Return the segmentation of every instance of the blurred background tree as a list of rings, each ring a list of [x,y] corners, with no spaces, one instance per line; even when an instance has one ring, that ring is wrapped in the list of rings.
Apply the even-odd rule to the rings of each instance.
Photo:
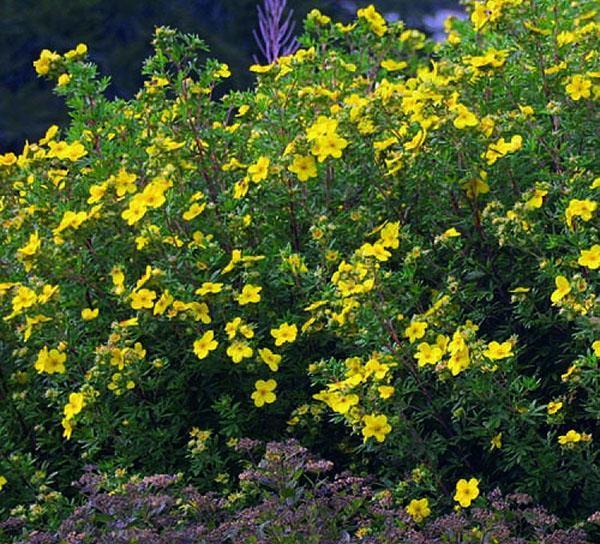
[[[20,150],[25,139],[37,140],[51,124],[60,124],[66,121],[67,113],[62,100],[52,95],[50,83],[36,78],[32,63],[44,47],[61,53],[81,42],[88,44],[91,59],[98,64],[102,73],[111,76],[112,84],[109,91],[112,96],[131,97],[142,84],[140,69],[143,61],[150,53],[150,40],[155,26],[168,25],[183,31],[199,34],[211,47],[211,56],[229,64],[233,75],[228,84],[233,88],[243,88],[251,84],[252,75],[247,69],[257,49],[251,33],[257,22],[256,0],[62,0],[0,0],[0,153]],[[345,21],[353,17],[357,9],[371,3],[388,16],[405,20],[409,26],[424,28],[423,16],[447,8],[457,8],[458,0],[382,0],[364,1],[342,0],[288,0],[288,6],[294,9],[299,31],[304,17],[311,9],[318,8],[335,19]]]

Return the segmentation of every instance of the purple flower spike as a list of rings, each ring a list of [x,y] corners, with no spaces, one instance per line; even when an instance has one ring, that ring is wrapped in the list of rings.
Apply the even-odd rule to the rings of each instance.
[[[284,12],[287,4],[287,0],[264,0],[264,5],[257,5],[258,17],[258,32],[254,29],[253,34],[260,51],[269,65],[282,56],[293,54],[298,50],[299,46],[298,42],[294,34],[296,23],[292,20],[293,12],[291,9],[284,19]],[[255,64],[259,62],[257,56],[254,55]]]

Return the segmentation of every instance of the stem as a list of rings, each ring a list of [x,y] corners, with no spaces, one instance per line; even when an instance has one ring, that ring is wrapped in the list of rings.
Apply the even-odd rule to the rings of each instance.
[[[388,343],[388,347],[398,360],[403,360],[397,348],[401,343],[396,330],[391,320],[387,318],[383,315],[382,308],[375,301],[374,305],[378,315],[383,325],[390,335],[395,344]],[[404,361],[417,386],[426,399],[431,407],[433,406],[433,399],[430,393],[421,380],[414,361],[408,361]],[[446,433],[448,438],[456,435],[439,413],[432,412],[434,418],[439,423]],[[475,469],[466,457],[463,461],[467,467],[473,471]],[[386,303],[381,291],[377,291],[378,297],[382,305]]]
[[[301,251],[300,230],[297,218],[296,206],[294,196],[293,190],[292,183],[289,177],[287,179],[287,183],[289,199],[290,227],[292,237],[292,241],[293,247],[295,252],[299,253]]]

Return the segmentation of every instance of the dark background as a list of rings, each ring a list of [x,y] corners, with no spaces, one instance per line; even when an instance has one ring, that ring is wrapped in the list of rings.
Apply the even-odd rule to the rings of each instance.
[[[155,26],[168,25],[182,31],[196,33],[210,45],[211,56],[229,64],[233,75],[228,84],[235,88],[244,88],[252,83],[252,74],[247,70],[257,49],[251,33],[257,22],[256,5],[259,0],[0,0],[0,153],[21,150],[25,139],[38,140],[51,124],[64,124],[68,117],[62,100],[52,94],[53,83],[37,78],[32,64],[44,47],[62,53],[81,42],[88,44],[91,60],[99,65],[102,74],[111,76],[110,96],[131,97],[142,84],[140,71],[143,60],[150,55],[150,42]],[[297,32],[301,32],[301,22],[308,11],[316,7],[336,20],[347,21],[354,17],[357,8],[373,3],[383,13],[392,18],[400,17],[410,26],[426,29],[422,18],[443,8],[457,8],[457,0],[376,0],[370,1],[348,0],[288,0],[288,6],[294,9],[297,22]]]

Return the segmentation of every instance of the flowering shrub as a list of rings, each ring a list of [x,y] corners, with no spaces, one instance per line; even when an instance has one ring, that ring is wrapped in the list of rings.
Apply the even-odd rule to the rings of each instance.
[[[556,529],[557,519],[542,508],[533,506],[530,497],[521,493],[504,497],[496,489],[489,494],[489,507],[455,513],[422,523],[425,517],[417,516],[414,504],[404,510],[395,506],[389,492],[376,493],[367,480],[345,473],[328,478],[323,475],[331,469],[331,463],[314,458],[294,440],[283,443],[269,443],[261,461],[248,467],[240,476],[241,490],[224,498],[214,493],[202,495],[194,487],[181,485],[181,476],[157,475],[125,480],[100,473],[89,465],[77,485],[85,499],[84,503],[62,522],[57,531],[32,531],[19,543],[42,544],[132,543],[141,542],[152,544],[201,542],[207,544],[242,542],[272,544],[305,542],[318,544],[411,542],[417,544],[452,543],[482,543],[525,544],[529,542],[548,544],[586,544],[585,533],[579,529]],[[16,517],[4,523],[4,528],[13,531],[20,530],[20,519]],[[236,448],[256,450],[258,442],[242,439]]]
[[[0,408],[2,499],[7,508],[32,500],[44,485],[66,490],[84,463],[135,468],[148,474],[189,469],[210,487],[236,464],[224,444],[243,435],[270,440],[289,430],[312,444],[333,448],[331,436],[341,436],[338,456],[388,482],[416,519],[454,504],[468,509],[492,488],[525,493],[562,515],[583,520],[600,502],[598,450],[600,336],[596,301],[600,255],[596,193],[600,187],[597,102],[599,97],[598,15],[592,0],[498,0],[472,3],[469,21],[449,20],[447,43],[434,46],[419,32],[386,22],[372,7],[360,9],[355,22],[342,26],[315,10],[308,17],[298,51],[269,65],[253,65],[259,79],[254,89],[213,99],[217,83],[231,75],[227,66],[213,60],[201,62],[205,49],[201,39],[159,27],[154,38],[155,54],[145,64],[146,84],[132,101],[104,98],[109,79],[99,77],[83,43],[64,54],[44,50],[34,67],[41,76],[54,78],[73,115],[66,131],[53,126],[39,142],[0,157],[0,352]]]

